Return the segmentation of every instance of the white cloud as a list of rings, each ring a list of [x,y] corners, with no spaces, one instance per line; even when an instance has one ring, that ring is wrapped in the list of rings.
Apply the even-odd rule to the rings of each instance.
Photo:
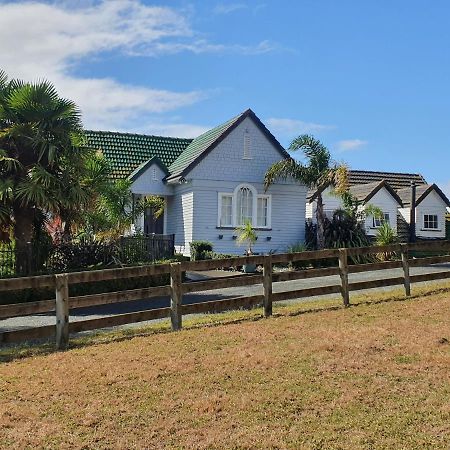
[[[237,10],[246,9],[248,8],[248,5],[241,3],[220,3],[222,4],[217,4],[213,11],[214,11],[215,14],[228,14],[237,11]]]
[[[236,53],[246,55],[255,55],[267,53],[276,50],[282,50],[289,51],[268,40],[264,40],[257,44],[248,46],[247,45],[233,44],[228,45],[211,43],[202,39],[189,42],[169,43],[158,43],[154,45],[154,50],[161,53],[177,53],[183,51],[189,51],[196,54],[209,53]]]
[[[218,3],[213,10],[213,13],[220,15],[224,15],[228,14],[233,13],[240,10],[250,10],[254,14],[258,13],[259,11],[267,6],[265,3],[262,3],[251,6],[249,4],[241,3]]]
[[[211,126],[207,127],[199,125],[194,124],[180,123],[175,123],[169,124],[157,122],[153,122],[132,131],[139,133],[161,136],[179,137],[188,138],[193,138],[197,137],[212,128]]]
[[[306,133],[316,133],[333,129],[337,128],[332,125],[326,125],[303,121],[294,119],[284,118],[268,118],[265,122],[270,130],[276,135],[280,135],[290,137]]]
[[[183,12],[167,7],[148,6],[140,0],[105,0],[98,2],[87,0],[80,2],[57,1],[49,3],[42,1],[34,2],[27,1],[0,3],[0,66],[9,76],[30,80],[46,78],[53,82],[62,95],[72,99],[81,107],[85,125],[89,128],[123,128],[137,118],[144,119],[148,114],[161,113],[190,105],[207,97],[209,93],[200,91],[176,92],[122,83],[110,78],[88,78],[75,75],[75,69],[89,62],[90,58],[99,58],[106,53],[119,53],[129,55],[154,56],[185,51],[197,53],[230,51],[246,54],[264,53],[273,49],[273,45],[266,41],[253,46],[229,46],[214,44],[199,38]]]
[[[352,139],[350,140],[342,140],[337,143],[337,149],[342,152],[356,150],[367,145],[368,141],[357,139]]]

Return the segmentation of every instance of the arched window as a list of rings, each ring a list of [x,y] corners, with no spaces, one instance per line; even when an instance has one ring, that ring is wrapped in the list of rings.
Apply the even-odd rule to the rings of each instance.
[[[271,226],[271,195],[265,194],[258,194],[255,188],[249,184],[240,184],[235,188],[233,192],[218,192],[218,216],[217,225],[219,228],[226,227],[234,227],[243,225],[248,221],[252,222],[253,227],[269,229]]]
[[[248,186],[242,186],[237,192],[237,196],[236,225],[244,225],[248,221],[253,222],[253,194]]]

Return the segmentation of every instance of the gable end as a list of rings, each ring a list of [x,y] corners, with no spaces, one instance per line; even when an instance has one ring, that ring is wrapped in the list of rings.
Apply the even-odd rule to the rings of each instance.
[[[196,157],[183,168],[180,170],[173,173],[166,178],[167,181],[173,181],[183,177],[195,167],[235,129],[244,121],[247,117],[251,119],[258,128],[281,155],[281,156],[286,159],[291,157],[274,136],[250,108],[243,113],[229,126],[210,144]]]

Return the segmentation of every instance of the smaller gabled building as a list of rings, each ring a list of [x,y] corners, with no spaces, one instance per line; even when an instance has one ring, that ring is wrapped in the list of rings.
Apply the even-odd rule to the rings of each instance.
[[[424,184],[416,186],[415,201],[415,233],[418,238],[430,239],[437,238],[445,238],[446,234],[446,208],[450,206],[449,200],[436,184]],[[403,203],[403,207],[399,209],[402,218],[406,223],[410,224],[411,212],[411,202],[412,200],[411,187],[398,190],[397,192]]]
[[[378,229],[384,221],[397,232],[397,210],[403,206],[402,201],[400,197],[387,181],[383,180],[365,184],[357,184],[349,187],[349,191],[362,205],[363,210],[370,204],[380,208],[383,213],[383,217],[377,217],[367,214],[365,216],[365,229],[368,236],[375,236]]]
[[[375,236],[378,228],[384,219],[394,229],[402,240],[408,239],[410,223],[410,210],[412,183],[416,186],[416,202],[415,236],[420,239],[445,238],[445,218],[446,208],[450,206],[447,198],[436,184],[427,184],[425,178],[420,174],[349,170],[349,191],[364,205],[370,204],[381,209],[385,218],[378,219],[372,216],[366,216],[365,223],[366,233],[370,236]],[[319,189],[312,189],[307,194],[306,219],[315,222],[315,215],[318,192],[322,194],[325,215],[330,218],[336,210],[342,208],[342,202],[339,196],[334,193],[332,186],[323,186]]]

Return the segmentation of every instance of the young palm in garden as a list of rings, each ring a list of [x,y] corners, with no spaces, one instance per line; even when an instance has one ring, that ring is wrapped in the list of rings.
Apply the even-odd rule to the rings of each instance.
[[[292,178],[300,183],[304,184],[310,189],[318,189],[317,200],[316,218],[317,222],[317,245],[318,249],[323,249],[325,244],[324,237],[325,219],[321,189],[329,184],[333,185],[336,192],[341,193],[347,191],[348,187],[347,174],[347,169],[345,165],[338,164],[332,160],[329,150],[317,139],[309,135],[301,135],[294,139],[289,146],[289,151],[303,151],[306,160],[305,164],[292,159],[285,159],[274,164],[270,167],[265,176],[265,187],[266,189],[278,179],[283,179]]]

